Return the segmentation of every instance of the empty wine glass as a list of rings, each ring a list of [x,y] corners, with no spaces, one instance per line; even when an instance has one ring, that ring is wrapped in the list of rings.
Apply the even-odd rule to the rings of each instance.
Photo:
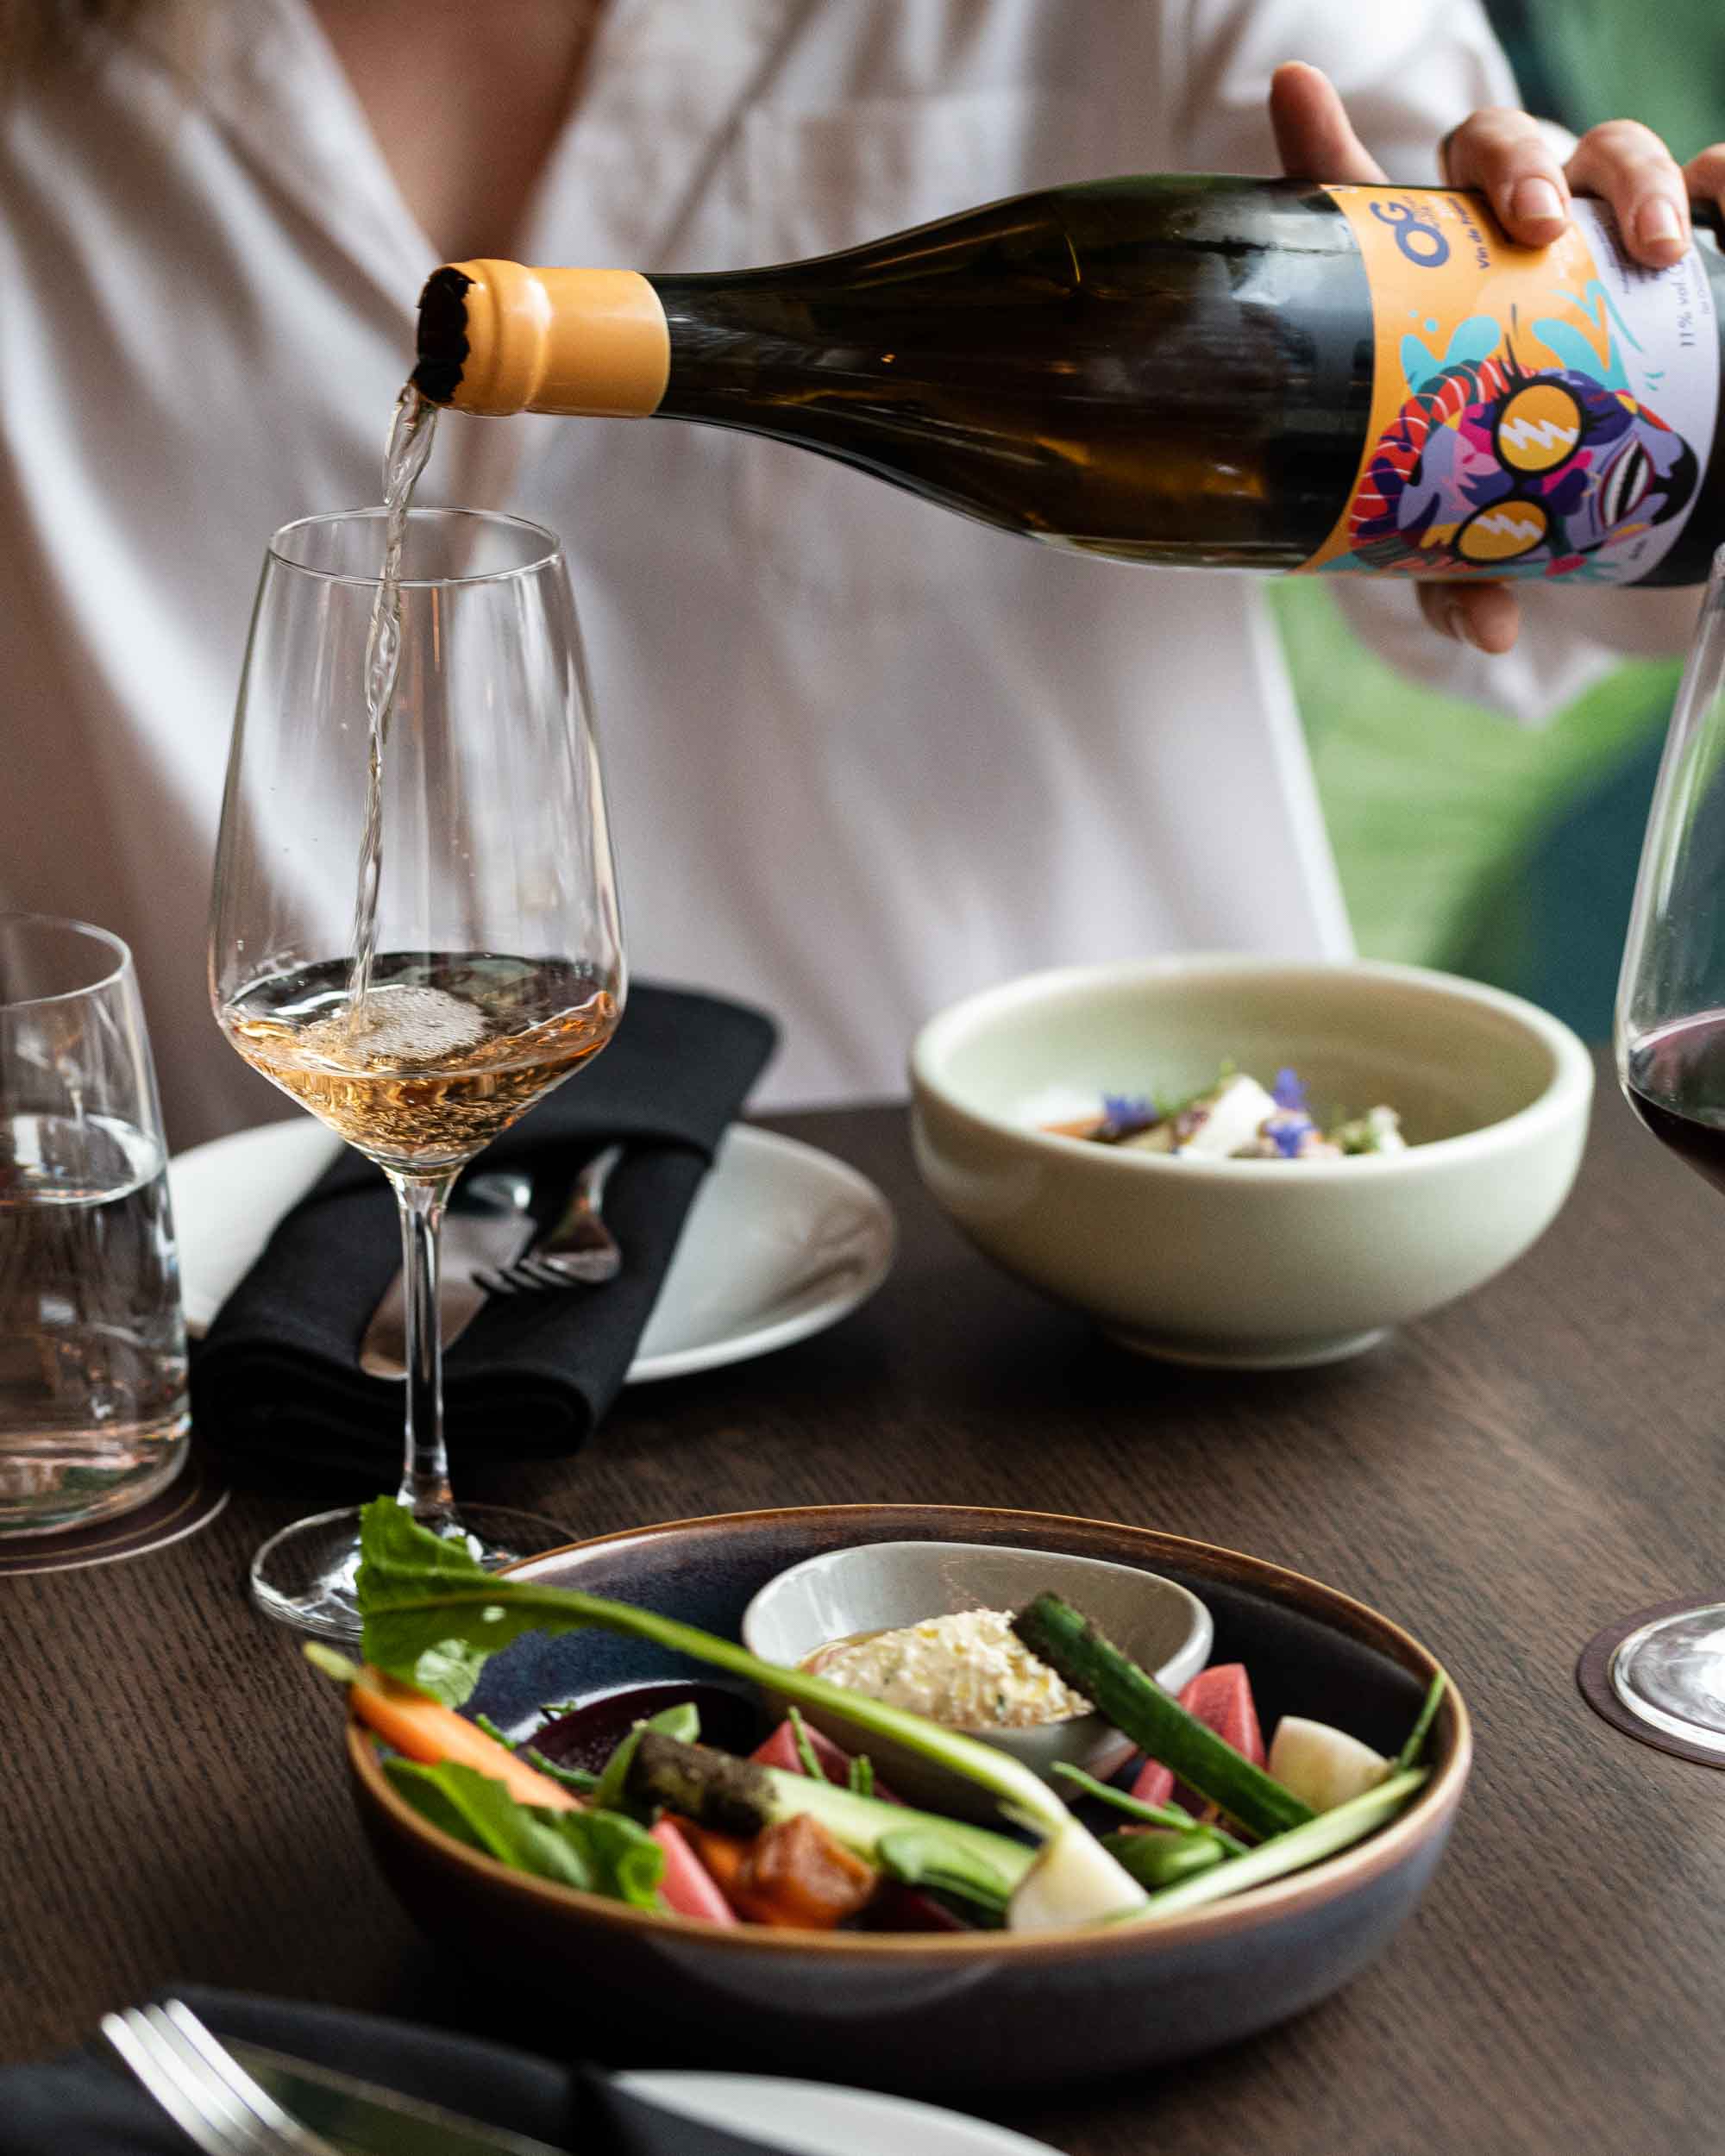
[[[1680,687],[1650,816],[1620,981],[1615,1027],[1618,1073],[1629,1103],[1647,1129],[1715,1188],[1725,1190],[1725,548],[1717,553]],[[1725,1599],[1695,1605],[1643,1624],[1621,1641],[1609,1664],[1613,1690],[1624,1707],[1652,1727],[1725,1760]]]
[[[530,1514],[453,1505],[444,1447],[436,1284],[438,1227],[458,1170],[496,1135],[605,1045],[624,1006],[624,963],[605,811],[575,614],[561,552],[550,533],[508,517],[436,509],[409,513],[400,561],[398,666],[376,758],[365,692],[385,548],[384,511],[304,518],[277,532],[267,550],[244,666],[218,843],[210,952],[211,1002],[237,1052],[384,1170],[398,1200],[406,1294],[405,1464],[398,1496],[420,1522],[496,1564],[568,1540],[567,1531]],[[254,1598],[271,1614],[333,1637],[356,1635],[357,1509],[304,1520],[264,1545],[252,1565]],[[356,972],[356,936],[369,962]]]

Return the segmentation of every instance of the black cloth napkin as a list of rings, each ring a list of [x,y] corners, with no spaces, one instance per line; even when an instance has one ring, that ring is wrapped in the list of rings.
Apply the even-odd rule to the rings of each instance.
[[[602,1288],[499,1300],[481,1309],[445,1357],[447,1436],[454,1465],[571,1453],[591,1433],[620,1389],[668,1267],[687,1211],[719,1140],[773,1049],[776,1029],[762,1012],[691,991],[636,983],[614,1037],[603,1051],[478,1156],[479,1169],[516,1169],[532,1175],[534,1217],[547,1225],[561,1212],[580,1166],[614,1139],[626,1146],[606,1189],[605,1214],[624,1254],[621,1274]],[[297,1470],[349,1474],[373,1487],[393,1484],[400,1471],[403,1386],[365,1374],[357,1362],[364,1330],[401,1261],[395,1200],[380,1169],[347,1148],[279,1225],[258,1262],[226,1301],[193,1358],[192,1402],[199,1434],[223,1449]]]
[[[172,1990],[219,2038],[252,2043],[461,2115],[478,2124],[525,2134],[579,2156],[762,2156],[771,2145],[680,2116],[623,2090],[599,2069],[560,2065],[534,2055],[383,2018],[180,1984]],[[184,2156],[188,2145],[178,2128],[98,2042],[58,2060],[0,2070],[0,2156]]]

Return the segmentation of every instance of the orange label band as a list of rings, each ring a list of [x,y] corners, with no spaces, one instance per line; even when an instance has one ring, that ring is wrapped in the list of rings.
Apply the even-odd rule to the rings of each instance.
[[[1458,193],[1339,185],[1328,188],[1359,245],[1371,292],[1375,369],[1366,445],[1347,507],[1306,569],[1470,577],[1552,576],[1622,583],[1647,576],[1679,537],[1711,457],[1719,389],[1719,343],[1709,280],[1694,248],[1673,267],[1653,272],[1624,253],[1611,214],[1601,203],[1576,202],[1570,227],[1552,247],[1536,250],[1511,243],[1477,197]]]

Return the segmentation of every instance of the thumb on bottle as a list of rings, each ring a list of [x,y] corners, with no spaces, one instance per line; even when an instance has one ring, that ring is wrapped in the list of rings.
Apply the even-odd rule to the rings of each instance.
[[[1330,183],[1383,184],[1387,176],[1357,137],[1339,92],[1320,71],[1302,62],[1289,62],[1278,67],[1272,75],[1269,102],[1270,114],[1285,177]]]

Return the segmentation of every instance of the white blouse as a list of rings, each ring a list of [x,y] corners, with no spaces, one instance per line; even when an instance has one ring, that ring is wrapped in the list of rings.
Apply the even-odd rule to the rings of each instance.
[[[1188,948],[1346,955],[1351,937],[1287,678],[1258,585],[1245,577],[1148,571],[1070,557],[982,529],[799,449],[669,422],[447,419],[422,498],[510,508],[562,536],[591,654],[633,969],[756,999],[783,1025],[768,1103],[898,1094],[913,1030],[954,996],[1037,966]],[[267,534],[291,517],[377,499],[381,439],[411,358],[417,291],[436,254],[414,222],[305,0],[233,0],[193,48],[176,45],[171,16],[0,116],[0,674],[8,700],[0,817],[0,903],[76,913],[121,932],[135,950],[174,1144],[287,1111],[222,1041],[205,1002],[204,913],[229,724],[251,601]],[[1333,73],[1372,148],[1397,179],[1435,179],[1434,142],[1461,115],[1515,94],[1475,0],[1405,0],[1371,9],[1254,0],[611,0],[580,101],[547,171],[524,260],[704,271],[810,255],[1027,187],[1120,170],[1275,170],[1263,97],[1276,61],[1307,58]],[[1506,667],[1409,632],[1410,592],[1355,592],[1352,608],[1456,687],[1535,711],[1575,684],[1598,655],[1572,637],[1531,637]]]

